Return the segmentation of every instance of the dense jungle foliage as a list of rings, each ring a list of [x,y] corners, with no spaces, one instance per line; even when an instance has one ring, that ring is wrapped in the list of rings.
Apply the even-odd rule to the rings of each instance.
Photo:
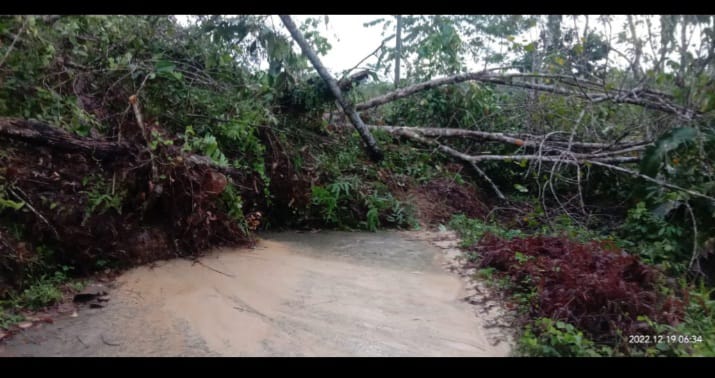
[[[0,318],[0,329],[13,327],[27,311],[50,307],[83,287],[83,279],[98,272],[115,271],[159,259],[200,254],[216,246],[251,244],[257,230],[284,228],[333,228],[354,230],[454,228],[462,237],[467,264],[505,296],[519,315],[519,354],[540,356],[715,356],[715,63],[715,16],[376,16],[365,28],[382,27],[384,40],[369,63],[331,73],[342,80],[357,69],[367,69],[369,78],[343,88],[343,95],[356,104],[423,82],[482,69],[492,76],[450,82],[359,111],[386,155],[381,163],[370,161],[360,138],[313,67],[274,16],[236,16],[197,16],[184,23],[171,16],[0,16]],[[59,129],[77,140],[108,144],[127,153],[98,156],[11,135],[13,119],[33,120]],[[332,49],[324,27],[336,17],[304,18],[299,30],[322,57]],[[481,136],[454,137],[423,134],[421,139],[393,132],[381,126],[460,130],[485,133]],[[675,335],[675,342],[643,344],[628,339],[634,335]],[[400,20],[401,43],[394,43],[396,19]],[[446,147],[477,159],[471,161],[445,151]]]

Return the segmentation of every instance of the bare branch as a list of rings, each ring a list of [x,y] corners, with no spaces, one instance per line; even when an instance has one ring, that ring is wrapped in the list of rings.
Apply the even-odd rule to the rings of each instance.
[[[504,201],[506,198],[496,185],[487,174],[476,165],[476,163],[471,163],[471,165],[478,173],[482,177],[488,182],[499,198],[500,199]]]
[[[466,138],[494,141],[521,146],[532,147],[537,148],[547,138],[544,136],[540,136],[528,134],[513,134],[497,132],[488,132],[455,128],[442,128],[399,126],[375,125],[365,125],[371,130],[381,130],[391,133],[398,133],[402,131],[414,132],[427,137]],[[623,152],[630,152],[643,149],[652,142],[646,141],[641,141],[630,143],[616,144],[572,141],[571,144],[572,147],[584,149],[600,149],[604,150],[634,148],[633,150]],[[552,141],[548,144],[560,147],[569,145],[569,141]],[[348,127],[344,124],[338,124],[337,127]]]
[[[387,93],[356,105],[356,110],[360,111],[381,105],[410,96],[416,93],[445,85],[469,81],[474,81],[499,85],[529,89],[561,95],[581,98],[596,103],[606,101],[635,105],[653,109],[676,115],[689,120],[701,116],[700,112],[672,103],[665,94],[638,88],[627,90],[606,91],[604,84],[601,88],[596,88],[599,83],[585,80],[575,79],[569,76],[559,75],[533,74],[512,74],[504,75],[494,74],[487,71],[464,73],[419,83]],[[561,82],[562,86],[551,85],[514,80],[533,77],[550,79]],[[590,92],[583,90],[590,87]]]
[[[629,169],[624,168],[612,165],[606,162],[602,161],[590,160],[586,161],[592,164],[601,166],[634,176],[670,189],[681,191],[697,197],[708,199],[708,200],[715,201],[715,198],[701,193],[659,180]]]
[[[491,154],[469,155],[448,146],[427,138],[425,133],[429,133],[434,136],[456,135],[460,132],[476,132],[470,130],[452,129],[438,129],[407,127],[381,126],[369,125],[369,129],[380,129],[394,135],[405,137],[421,143],[436,146],[439,151],[470,164],[475,164],[481,161],[526,161],[549,162],[559,164],[566,164],[578,166],[591,164],[615,170],[659,185],[667,188],[684,192],[694,196],[715,201],[713,197],[657,179],[652,178],[633,170],[617,166],[616,164],[635,163],[641,160],[639,156],[615,156],[639,151],[645,148],[645,144],[641,143],[620,150],[594,153],[575,153],[562,149],[560,155],[542,155],[540,149],[537,154],[511,155],[495,155]],[[493,136],[495,140],[500,140],[510,143],[511,139],[500,133],[491,133],[477,132],[486,136]],[[436,131],[438,130],[447,130],[446,133]],[[579,171],[577,181],[581,180]],[[547,140],[546,135],[542,140]],[[577,144],[573,141],[572,146]],[[495,186],[495,191],[499,190]],[[487,180],[492,184],[491,180]]]

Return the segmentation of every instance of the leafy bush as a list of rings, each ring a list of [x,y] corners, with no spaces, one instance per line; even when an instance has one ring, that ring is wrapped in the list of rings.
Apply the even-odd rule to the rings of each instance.
[[[449,227],[457,231],[461,238],[463,246],[471,246],[480,241],[485,234],[489,233],[509,239],[523,235],[522,231],[517,229],[509,230],[503,228],[497,224],[487,223],[477,219],[468,218],[466,215],[461,214],[457,214],[449,221]]]
[[[634,253],[641,256],[648,263],[661,265],[674,271],[682,273],[685,269],[685,264],[688,258],[686,246],[683,242],[684,229],[677,225],[667,222],[664,218],[656,216],[646,208],[645,202],[639,202],[635,207],[629,210],[626,220],[621,227],[620,233],[626,247]]]
[[[590,357],[607,356],[612,354],[612,350],[606,346],[597,347],[594,342],[587,337],[579,330],[571,324],[561,321],[548,318],[539,318],[534,321],[532,325],[527,325],[523,334],[519,340],[518,348],[521,353],[528,356],[549,357]]]
[[[313,208],[318,211],[322,219],[326,224],[337,227],[360,228],[375,231],[380,227],[387,225],[395,227],[405,227],[414,226],[415,222],[410,208],[400,201],[394,198],[392,194],[383,192],[375,188],[371,188],[369,184],[361,184],[356,176],[341,176],[335,181],[325,186],[315,186],[311,187]]]
[[[32,309],[40,309],[53,304],[61,300],[62,298],[62,291],[57,287],[58,283],[56,278],[47,278],[43,277],[31,286],[23,291],[20,298],[20,302]]]

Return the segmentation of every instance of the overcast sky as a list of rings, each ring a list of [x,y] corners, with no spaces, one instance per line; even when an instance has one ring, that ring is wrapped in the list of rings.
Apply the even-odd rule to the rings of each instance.
[[[321,34],[327,38],[332,47],[325,56],[320,57],[322,62],[332,73],[337,74],[344,70],[351,68],[375,50],[380,44],[382,40],[382,27],[379,25],[367,28],[362,24],[383,17],[392,17],[385,15],[330,15],[327,27],[321,23]],[[626,20],[624,15],[616,15],[613,20],[613,29],[606,33],[612,32],[611,38],[615,39],[615,35],[621,30]],[[605,31],[598,20],[598,16],[590,16],[589,28]],[[318,17],[322,19],[325,15],[294,15],[293,18],[298,26],[309,17]],[[278,16],[270,16],[276,30],[286,32]],[[618,65],[624,65],[625,61],[620,56],[612,54],[610,58]],[[645,24],[637,25],[637,32],[647,38]],[[612,46],[623,49],[627,47],[612,39]],[[372,56],[361,65],[377,62],[377,58]],[[695,37],[691,42],[691,49],[701,44]],[[538,31],[531,30],[530,40],[536,39]],[[177,16],[180,22],[185,22],[187,16]],[[573,20],[564,18],[564,25],[569,25]],[[583,28],[581,16],[577,22],[579,28]],[[394,46],[394,39],[387,44]],[[648,53],[647,45],[643,53]],[[476,67],[467,67],[471,69]]]
[[[332,49],[321,60],[327,68],[335,73],[347,69],[351,68],[372,52],[379,46],[382,39],[381,34],[382,30],[381,26],[376,26],[367,28],[363,27],[363,24],[381,17],[388,17],[380,15],[331,15],[328,21],[327,32],[322,35],[327,37]],[[325,16],[294,16],[295,21],[299,24],[308,17],[324,17]],[[378,58],[374,57],[363,64],[376,62]],[[281,21],[274,15],[279,25]]]
[[[326,56],[320,57],[324,65],[332,72],[336,73],[352,67],[378,47],[381,41],[381,27],[377,26],[368,28],[363,27],[364,23],[384,16],[376,15],[331,15],[326,29],[320,30],[322,35],[327,38],[332,47]],[[298,26],[309,17],[318,17],[322,19],[325,15],[297,15],[292,17]],[[284,29],[278,16],[270,16],[277,30]],[[176,18],[182,23],[186,22],[187,17],[180,15]],[[375,62],[377,58],[373,58],[362,64]]]

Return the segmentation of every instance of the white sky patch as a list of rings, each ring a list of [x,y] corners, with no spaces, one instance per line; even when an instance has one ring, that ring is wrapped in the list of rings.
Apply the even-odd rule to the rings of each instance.
[[[364,27],[363,24],[381,17],[390,17],[378,15],[328,15],[327,31],[323,24],[320,31],[323,36],[327,38],[332,47],[325,56],[319,57],[324,65],[334,74],[351,68],[374,51],[380,44],[382,40],[381,34],[382,30],[381,26]],[[322,15],[302,15],[293,17],[298,25],[309,17],[325,17]],[[377,61],[377,57],[372,57],[361,64],[361,68]],[[279,19],[277,25],[281,25]]]
[[[389,17],[378,15],[329,15],[327,29],[322,24],[319,31],[328,41],[332,47],[325,56],[320,56],[321,61],[334,75],[354,66],[371,53],[379,46],[382,40],[381,33],[383,29],[379,26],[367,28],[362,25],[380,17]],[[325,15],[297,15],[292,17],[298,26],[309,17],[317,17],[323,19]],[[278,30],[287,34],[278,16],[273,15],[270,22]],[[177,21],[182,25],[188,25],[190,16],[176,15]],[[361,64],[361,68],[377,61],[377,57],[372,57]]]
[[[329,21],[327,26],[321,23],[319,31],[328,41],[332,47],[325,56],[319,57],[328,70],[337,75],[343,71],[351,68],[374,51],[380,44],[383,39],[382,32],[382,24],[371,27],[363,27],[364,23],[380,18],[389,18],[394,17],[389,15],[328,15]],[[610,30],[600,21],[598,15],[590,15],[589,20],[589,30],[596,30],[604,35],[611,43],[613,47],[623,52],[627,52],[631,47],[629,43],[618,43],[617,38],[618,33],[625,30],[626,15],[616,15],[612,17]],[[561,24],[565,27],[577,27],[581,36],[585,22],[585,16],[578,16],[574,23],[572,16],[564,16]],[[618,54],[612,52],[609,56],[610,63],[625,69],[628,65],[624,58]],[[642,16],[636,16],[636,20],[640,21],[636,27],[639,37],[648,40],[648,35],[645,22],[642,22]],[[645,67],[649,65],[646,61],[648,54],[652,60],[657,55],[651,45],[646,43],[643,50],[644,60],[641,64]],[[274,15],[269,18],[269,23],[278,31],[284,34],[288,34],[278,17]],[[516,37],[520,39],[526,37],[529,41],[537,40],[539,31],[537,28],[532,28],[528,32]],[[316,17],[323,21],[324,15],[296,15],[292,18],[299,25],[310,17]],[[484,69],[483,62],[467,62],[468,70]],[[698,38],[692,38],[689,48],[690,52],[699,48],[701,44]],[[368,64],[376,63],[378,57],[372,56],[361,64],[359,68],[366,68]],[[659,25],[657,18],[653,17],[653,31],[658,42]],[[181,15],[176,17],[181,24],[188,24],[189,16]],[[387,46],[394,47],[394,39],[387,42]],[[693,37],[700,35],[696,32]],[[494,68],[490,65],[486,68]]]

